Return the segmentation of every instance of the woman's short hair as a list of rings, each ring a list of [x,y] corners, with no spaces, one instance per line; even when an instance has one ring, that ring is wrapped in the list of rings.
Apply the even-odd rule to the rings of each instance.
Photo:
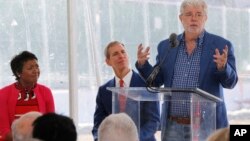
[[[24,63],[30,60],[38,60],[36,56],[32,53],[28,51],[24,51],[18,54],[13,57],[10,63],[11,69],[13,73],[13,74],[16,78],[16,80],[19,80],[20,79],[19,74],[20,73],[22,72],[23,67]]]

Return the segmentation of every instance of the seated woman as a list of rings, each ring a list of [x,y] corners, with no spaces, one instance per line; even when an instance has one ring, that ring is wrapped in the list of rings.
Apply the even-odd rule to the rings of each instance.
[[[11,126],[14,120],[18,118],[22,115],[28,112],[33,111],[37,111],[43,113],[55,112],[54,101],[51,90],[47,87],[38,83],[37,83],[40,73],[37,57],[32,53],[27,51],[23,51],[12,59],[10,63],[11,69],[16,80],[16,82],[4,87],[0,91],[0,135],[5,141],[12,140],[11,133]]]

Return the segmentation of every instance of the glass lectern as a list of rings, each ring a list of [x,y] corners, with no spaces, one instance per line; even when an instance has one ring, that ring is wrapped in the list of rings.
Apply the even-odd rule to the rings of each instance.
[[[166,109],[171,103],[176,102],[188,102],[190,106],[190,112],[189,114],[191,134],[191,141],[202,141],[206,139],[210,134],[216,130],[216,103],[222,101],[221,99],[199,89],[181,89],[159,88],[148,89],[144,87],[135,87],[123,88],[109,87],[108,90],[112,91],[112,113],[120,113],[118,101],[119,94],[127,97],[126,109],[124,112],[128,114],[133,120],[138,128],[138,132],[140,132],[140,103],[143,101],[157,101],[160,103],[161,123],[159,130],[155,135],[157,141],[164,141],[164,132],[166,124],[167,119],[169,115]],[[181,97],[177,100],[173,99],[172,96],[177,95],[183,95],[183,100]]]

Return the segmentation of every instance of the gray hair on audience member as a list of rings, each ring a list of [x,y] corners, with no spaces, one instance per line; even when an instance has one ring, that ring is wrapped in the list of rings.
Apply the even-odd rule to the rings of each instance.
[[[32,136],[33,127],[32,125],[34,120],[40,116],[43,115],[39,112],[31,111],[33,112],[29,112],[23,115],[19,118],[14,121],[11,128],[12,130],[13,141],[38,141],[37,139],[33,139]]]
[[[98,141],[139,141],[138,132],[135,124],[133,121],[127,114],[123,113],[118,113],[120,114],[112,114],[105,118],[100,125],[98,129]]]

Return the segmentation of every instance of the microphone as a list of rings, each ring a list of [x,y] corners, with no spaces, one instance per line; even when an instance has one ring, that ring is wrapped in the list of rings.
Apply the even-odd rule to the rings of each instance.
[[[155,79],[160,70],[160,68],[162,64],[165,60],[167,55],[172,47],[173,48],[174,48],[178,46],[179,44],[179,42],[177,38],[177,34],[176,33],[172,33],[169,38],[170,47],[165,55],[162,60],[158,61],[160,62],[154,66],[153,70],[146,80],[147,87],[152,87],[152,83]]]
[[[169,38],[170,46],[172,48],[173,48],[179,45],[179,41],[177,39],[177,34],[173,33],[172,33]]]

